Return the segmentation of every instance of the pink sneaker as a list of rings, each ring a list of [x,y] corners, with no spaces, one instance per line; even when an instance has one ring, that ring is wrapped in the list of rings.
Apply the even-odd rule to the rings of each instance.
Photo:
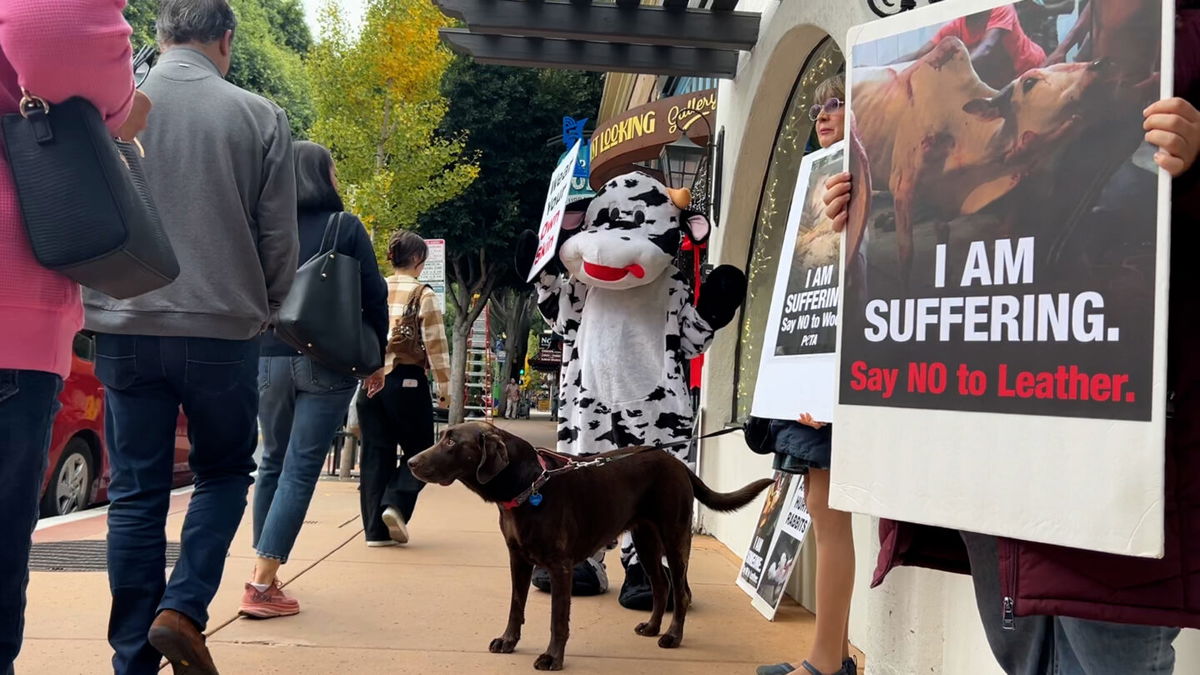
[[[299,613],[300,607],[297,600],[286,595],[277,579],[273,584],[264,591],[259,591],[250,583],[245,583],[245,590],[239,610],[239,614],[260,619],[264,619],[294,615]]]

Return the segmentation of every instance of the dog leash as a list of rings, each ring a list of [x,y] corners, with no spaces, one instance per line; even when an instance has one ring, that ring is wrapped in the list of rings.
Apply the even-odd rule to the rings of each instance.
[[[592,459],[582,460],[543,448],[535,448],[536,453],[542,472],[532,485],[513,499],[499,504],[503,509],[511,511],[527,503],[535,507],[539,506],[543,500],[540,490],[554,476],[583,469],[601,467],[624,458],[636,455],[648,450],[664,449],[686,445],[696,441],[717,437],[738,431],[742,428],[732,427],[683,440],[639,447],[622,454],[602,456],[596,456]],[[547,457],[562,462],[561,466],[551,467]]]

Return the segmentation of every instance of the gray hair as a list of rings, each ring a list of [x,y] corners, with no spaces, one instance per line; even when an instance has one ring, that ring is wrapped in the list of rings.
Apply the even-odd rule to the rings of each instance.
[[[163,44],[174,45],[193,43],[209,44],[223,37],[226,32],[236,29],[237,20],[228,0],[159,0],[159,11],[156,23],[158,41]]]

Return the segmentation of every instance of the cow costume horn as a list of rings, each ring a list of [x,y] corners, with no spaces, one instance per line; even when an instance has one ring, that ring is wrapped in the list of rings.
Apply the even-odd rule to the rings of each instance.
[[[691,191],[687,188],[666,188],[674,205],[681,210],[685,210],[690,206],[692,198]]]

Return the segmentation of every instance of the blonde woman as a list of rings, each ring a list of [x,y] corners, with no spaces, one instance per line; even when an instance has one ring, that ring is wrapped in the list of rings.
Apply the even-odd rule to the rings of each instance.
[[[816,633],[810,653],[798,669],[789,663],[762,666],[757,669],[757,675],[783,675],[796,672],[800,675],[857,675],[857,665],[849,656],[848,623],[855,568],[854,547],[849,513],[830,509],[828,503],[831,460],[831,426],[814,420],[810,413],[803,413],[795,422],[771,421],[771,433],[778,457],[777,469],[806,475],[806,504],[812,518],[812,535],[816,545],[816,596],[817,604]],[[836,76],[821,83],[815,92],[817,102],[809,109],[819,144],[823,149],[843,140],[845,127],[844,88],[842,76]]]

